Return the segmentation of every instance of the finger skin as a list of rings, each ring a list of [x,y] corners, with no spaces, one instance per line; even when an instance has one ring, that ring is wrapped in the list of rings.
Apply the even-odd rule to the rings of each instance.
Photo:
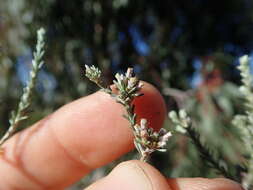
[[[243,188],[237,183],[231,180],[223,178],[210,179],[204,178],[176,178],[174,179],[168,179],[168,183],[172,190],[243,190]]]
[[[4,179],[0,184],[0,189],[24,189],[28,190],[45,189],[61,189],[73,183],[88,173],[93,169],[101,166],[119,157],[133,148],[132,138],[133,137],[127,121],[122,116],[123,110],[122,106],[118,104],[108,95],[102,92],[99,92],[78,100],[64,106],[54,113],[46,118],[40,121],[30,128],[22,132],[17,134],[4,144],[4,153],[0,158],[0,179]],[[143,90],[144,96],[140,97],[135,101],[136,107],[136,112],[150,121],[150,126],[154,128],[159,128],[162,124],[165,117],[166,111],[164,102],[159,92],[151,85],[145,83]]]
[[[84,190],[147,190],[243,190],[237,183],[227,179],[223,178],[212,179],[198,178],[182,178],[168,179],[166,180],[159,171],[152,166],[146,163],[135,160],[131,161],[128,161],[120,164],[107,176],[91,185]]]
[[[120,164],[107,176],[101,180],[98,181],[93,184],[84,190],[140,190],[171,190],[167,183],[166,178],[162,176],[159,171],[150,165],[146,163],[140,161],[134,160],[130,161],[128,161]]]

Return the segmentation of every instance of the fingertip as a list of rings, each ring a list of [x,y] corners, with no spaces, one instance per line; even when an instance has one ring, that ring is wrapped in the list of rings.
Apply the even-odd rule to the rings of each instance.
[[[53,126],[55,133],[58,138],[67,149],[71,149],[75,156],[80,155],[86,155],[85,158],[92,167],[93,168],[99,167],[113,160],[123,154],[130,151],[134,147],[133,142],[133,136],[129,126],[129,122],[121,116],[125,113],[123,106],[117,103],[107,94],[101,91],[100,91],[76,101],[66,106],[57,113],[60,117],[64,117],[65,121],[64,125],[57,124]],[[143,118],[147,119],[151,128],[158,129],[162,126],[166,115],[166,107],[163,98],[157,89],[149,83],[143,82],[144,85],[142,89],[143,96],[135,98],[134,102],[137,119]],[[55,121],[62,123],[56,116]],[[63,126],[70,126],[73,125],[70,129]],[[100,150],[94,152],[93,149]],[[74,134],[72,131],[79,132]]]
[[[120,164],[106,177],[87,188],[87,190],[117,189],[126,190],[141,190],[139,189],[146,190],[169,190],[169,186],[168,185],[165,178],[154,168],[148,164],[140,161],[135,160],[131,161],[124,162]]]
[[[159,130],[162,126],[164,121],[167,114],[167,111],[165,102],[161,94],[156,87],[149,83],[144,81],[140,81],[143,85],[141,92],[143,96],[136,97],[133,101],[134,106],[135,104],[135,112],[137,115],[137,120],[139,123],[140,119],[144,118],[148,120],[149,127],[154,128],[152,129]],[[115,85],[111,85],[111,90],[112,88],[113,93],[117,93],[117,91],[115,87]]]
[[[148,178],[151,184],[152,190],[170,190],[170,186],[169,188],[166,178],[155,168],[149,164],[148,163],[137,160],[129,161],[129,163],[131,163],[135,164],[142,170],[144,175]]]
[[[64,106],[51,115],[46,119],[41,120],[33,126],[9,139],[4,146],[8,151],[5,152],[6,159],[20,163],[14,168],[24,174],[30,176],[41,184],[55,189],[72,184],[72,183],[88,173],[93,169],[101,166],[121,156],[133,148],[133,136],[129,127],[129,123],[122,116],[124,110],[122,106],[114,101],[109,95],[102,92],[98,92],[75,101]],[[163,99],[157,90],[146,82],[143,88],[144,96],[137,98],[135,102],[137,114],[142,118],[146,118],[150,122],[150,126],[154,128],[159,128],[162,124],[165,117],[165,112]],[[11,183],[15,184],[19,177],[13,177],[13,172],[5,172],[3,168],[3,172],[0,175],[5,175],[10,179]],[[0,170],[2,169],[0,163]]]
[[[166,116],[167,112],[165,101],[160,93],[154,86],[149,83],[143,81],[144,86],[142,90],[140,91],[145,95],[135,99],[133,103],[136,105],[140,105],[141,106],[136,106],[135,110],[138,116],[140,116],[136,118],[139,120],[142,118],[144,118],[148,119],[149,126],[157,130],[162,126]]]

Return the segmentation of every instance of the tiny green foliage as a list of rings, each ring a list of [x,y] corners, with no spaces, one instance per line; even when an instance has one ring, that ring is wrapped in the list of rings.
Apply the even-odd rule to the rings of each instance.
[[[245,110],[244,114],[240,115],[235,115],[231,123],[240,130],[240,135],[245,147],[245,157],[246,163],[239,163],[232,165],[224,160],[221,155],[215,155],[213,151],[208,148],[208,144],[204,144],[200,139],[201,135],[193,126],[193,123],[191,119],[184,110],[180,110],[178,115],[175,111],[171,111],[169,114],[170,119],[175,126],[175,132],[183,134],[189,137],[193,143],[196,147],[199,153],[208,166],[214,169],[219,173],[226,177],[234,180],[241,183],[245,190],[249,190],[253,188],[253,102],[252,83],[253,79],[251,75],[249,61],[250,63],[250,59],[246,54],[239,59],[239,64],[238,68],[240,72],[242,84],[239,89],[242,94],[244,98],[244,105]],[[232,173],[231,170],[232,166],[234,171],[238,171],[236,173]]]
[[[169,116],[171,120],[175,126],[175,132],[180,133],[189,137],[194,145],[195,145],[201,157],[206,164],[217,171],[217,173],[221,174],[226,177],[232,179],[236,181],[238,181],[236,177],[232,175],[228,169],[227,168],[225,163],[224,165],[224,160],[219,156],[214,155],[214,154],[200,139],[200,135],[193,127],[193,123],[190,117],[188,116],[186,111],[182,109],[181,111],[180,109],[178,114],[174,111],[169,112]]]
[[[239,89],[243,95],[244,96],[245,104],[245,114],[243,115],[239,115],[235,116],[233,120],[233,124],[238,128],[241,134],[241,139],[243,140],[246,150],[247,155],[248,157],[246,165],[247,165],[247,172],[243,174],[243,177],[242,184],[245,189],[251,189],[253,186],[253,103],[252,82],[253,80],[250,71],[250,64],[249,66],[250,59],[246,54],[239,59],[240,64],[238,68],[240,72],[242,84],[240,88]]]
[[[86,74],[85,74],[87,78],[91,79],[90,80],[98,85],[102,84],[101,83],[101,71],[97,68],[94,66],[88,67],[90,66],[85,65],[86,69]]]
[[[20,122],[28,118],[28,117],[25,113],[31,103],[31,98],[36,82],[36,80],[38,73],[44,62],[42,58],[44,54],[44,48],[45,44],[44,40],[45,30],[42,28],[37,31],[37,42],[35,51],[33,55],[32,65],[30,73],[30,79],[28,82],[26,87],[24,88],[23,93],[20,99],[17,110],[12,112],[11,114],[11,118],[9,119],[10,125],[9,129],[7,131],[1,139],[0,142],[0,146],[2,146],[4,142],[14,134],[19,126]]]
[[[148,127],[148,123],[146,119],[142,118],[139,125],[136,120],[137,115],[134,111],[134,106],[132,103],[134,99],[142,95],[143,95],[140,91],[143,85],[138,78],[134,76],[133,69],[129,68],[125,74],[116,74],[113,82],[117,90],[117,94],[113,93],[111,87],[104,87],[101,78],[101,71],[97,68],[93,66],[86,66],[86,75],[90,80],[98,85],[105,92],[109,94],[114,98],[116,102],[124,106],[127,114],[123,116],[129,121],[134,137],[134,144],[140,155],[140,160],[147,161],[150,155],[155,151],[159,151],[163,152],[166,151],[165,146],[168,140],[171,135],[171,132],[167,132],[163,127],[159,132],[154,131],[153,129]]]

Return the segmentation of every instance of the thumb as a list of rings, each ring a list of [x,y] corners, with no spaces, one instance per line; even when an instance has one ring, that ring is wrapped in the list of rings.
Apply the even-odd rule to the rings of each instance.
[[[102,179],[96,182],[87,188],[86,190],[119,190],[117,189],[124,190],[160,190],[170,190],[170,188],[167,183],[165,178],[159,173],[160,172],[150,165],[141,161],[133,160],[134,161],[130,161],[124,162],[120,164],[115,168],[112,171],[109,175]]]

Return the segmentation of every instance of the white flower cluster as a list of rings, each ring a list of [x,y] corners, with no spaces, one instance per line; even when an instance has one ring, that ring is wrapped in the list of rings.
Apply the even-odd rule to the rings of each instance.
[[[113,82],[116,88],[117,92],[114,93],[110,87],[103,87],[102,83],[100,79],[101,75],[101,71],[97,68],[93,66],[90,67],[86,65],[86,75],[90,80],[94,82],[100,87],[107,93],[111,95],[116,101],[124,106],[126,113],[124,116],[129,122],[135,138],[134,141],[135,146],[141,156],[141,161],[147,161],[147,160],[151,153],[157,150],[160,151],[166,151],[165,146],[168,140],[172,133],[166,131],[165,129],[161,129],[159,132],[155,132],[153,129],[148,127],[146,119],[141,119],[140,126],[136,120],[136,113],[134,113],[134,106],[132,102],[134,98],[142,95],[140,91],[143,85],[138,78],[134,76],[133,68],[129,68],[125,74],[116,74],[115,77],[116,78]]]
[[[176,131],[182,134],[185,134],[186,132],[186,128],[189,127],[189,126],[191,122],[190,118],[187,114],[185,110],[181,109],[183,110],[179,110],[179,114],[178,115],[175,111],[171,111],[169,114],[169,117],[175,125],[176,125],[175,130]]]
[[[134,130],[135,138],[134,142],[137,149],[141,154],[142,156],[142,160],[145,161],[151,153],[152,153],[157,150],[158,151],[164,152],[167,150],[164,148],[167,143],[168,139],[172,136],[171,132],[167,132],[164,128],[161,128],[159,132],[154,131],[153,128],[149,128],[147,124],[147,120],[145,119],[141,119],[140,125],[136,124],[135,126],[134,124]]]
[[[101,71],[93,65],[91,66],[85,65],[86,70],[85,71],[85,76],[90,80],[95,83],[98,84],[100,83],[101,73]]]
[[[132,68],[128,68],[127,72],[124,74],[118,74],[118,72],[115,76],[116,80],[113,81],[114,85],[115,83],[116,88],[118,91],[118,93],[116,97],[116,101],[124,105],[126,105],[132,102],[133,98],[142,95],[139,91],[140,91],[143,85],[139,80],[138,78],[134,76],[133,70]]]

